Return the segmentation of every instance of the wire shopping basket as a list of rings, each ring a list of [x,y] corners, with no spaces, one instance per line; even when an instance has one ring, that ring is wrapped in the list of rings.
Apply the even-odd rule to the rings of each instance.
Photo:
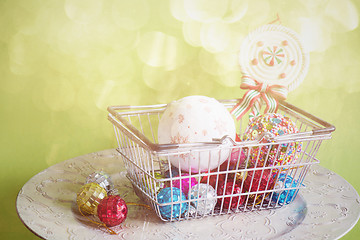
[[[319,163],[316,155],[323,140],[330,139],[335,127],[328,123],[286,102],[280,102],[278,113],[291,119],[299,129],[298,133],[276,136],[266,134],[253,141],[237,141],[227,136],[210,142],[175,144],[159,144],[157,140],[158,125],[167,104],[140,106],[110,106],[108,118],[113,124],[118,146],[117,150],[122,157],[127,171],[127,176],[132,184],[137,195],[147,203],[163,221],[176,221],[247,211],[277,208],[290,203],[294,200],[299,190],[304,187],[303,181],[311,165]],[[171,163],[171,158],[179,156],[186,157],[207,155],[211,161],[218,161],[223,152],[228,154],[228,160],[215,169],[204,172],[189,172],[179,171],[181,166],[174,167]],[[293,151],[294,146],[296,154],[292,162],[277,164],[261,164],[271,156],[270,151],[278,157],[280,151],[286,152]],[[237,130],[240,140],[248,122],[248,118],[244,117],[236,122]],[[255,164],[249,164],[250,156],[259,151],[263,151],[265,159],[255,158]],[[239,100],[219,100],[227,109],[232,109]]]

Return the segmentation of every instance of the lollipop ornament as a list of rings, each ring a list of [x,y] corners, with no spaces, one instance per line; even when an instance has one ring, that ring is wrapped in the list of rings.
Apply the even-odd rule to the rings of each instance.
[[[280,25],[270,24],[258,28],[249,34],[245,39],[241,47],[239,58],[239,62],[243,76],[240,88],[247,90],[243,97],[235,107],[230,112],[238,119],[242,118],[251,109],[250,119],[259,116],[262,104],[266,105],[265,113],[272,113],[277,111],[278,101],[285,100],[289,91],[294,90],[303,80],[307,73],[309,64],[309,53],[305,48],[298,35],[290,29]]]

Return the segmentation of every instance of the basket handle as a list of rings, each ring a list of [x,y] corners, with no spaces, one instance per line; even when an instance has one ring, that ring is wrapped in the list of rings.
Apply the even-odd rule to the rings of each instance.
[[[306,117],[323,126],[325,128],[314,129],[311,131],[313,135],[330,134],[336,130],[335,126],[313,115],[291,104],[285,101],[280,101],[280,102],[282,106],[292,110]]]
[[[331,137],[331,132],[322,131],[320,131],[324,129],[318,129],[310,131],[297,133],[281,135],[282,136],[276,136],[269,132],[263,133],[255,140],[249,141],[238,142],[234,141],[231,137],[227,135],[221,138],[214,138],[213,143],[224,144],[230,141],[234,146],[246,147],[250,147],[255,146],[262,142],[265,138],[267,143],[274,143],[278,144],[283,143],[287,143],[291,141],[296,141],[296,142],[316,140],[323,140],[330,139]],[[317,132],[316,131],[316,130],[321,130]]]

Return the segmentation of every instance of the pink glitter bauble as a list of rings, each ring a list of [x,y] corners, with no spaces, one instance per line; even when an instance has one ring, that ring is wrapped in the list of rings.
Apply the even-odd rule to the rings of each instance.
[[[112,195],[103,199],[98,206],[97,211],[98,216],[101,222],[105,223],[107,225],[106,226],[110,227],[118,225],[124,221],[126,219],[128,210],[127,206],[125,202],[120,196],[116,195]]]
[[[192,187],[198,183],[198,182],[195,177],[190,177],[190,175],[186,173],[182,173],[181,175],[177,175],[176,177],[180,177],[180,179],[173,180],[172,183],[173,184],[172,186],[180,189],[185,195],[187,198],[188,193],[191,188]]]

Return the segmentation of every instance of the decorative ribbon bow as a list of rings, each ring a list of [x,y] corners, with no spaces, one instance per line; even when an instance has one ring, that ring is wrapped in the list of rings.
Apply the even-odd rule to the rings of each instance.
[[[287,96],[288,92],[287,87],[280,85],[267,85],[269,84],[259,82],[246,75],[242,76],[242,82],[240,86],[241,89],[249,89],[244,95],[237,105],[231,110],[231,114],[233,114],[236,118],[238,120],[248,111],[252,108],[252,112],[250,114],[250,119],[259,115],[260,115],[261,101],[262,99],[266,105],[265,113],[270,112],[276,112],[278,107],[278,100],[285,100]]]

